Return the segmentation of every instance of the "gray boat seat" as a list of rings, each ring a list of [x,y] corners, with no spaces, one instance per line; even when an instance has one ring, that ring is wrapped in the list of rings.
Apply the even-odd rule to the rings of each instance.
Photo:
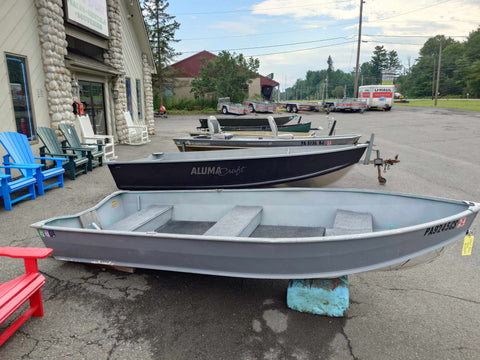
[[[369,213],[364,213],[345,210],[338,209],[336,213],[334,221],[333,228],[327,228],[325,234],[327,236],[345,235],[373,232],[373,216]]]
[[[119,221],[103,228],[106,230],[129,231],[153,231],[170,220],[172,216],[173,206],[167,205],[150,205],[124,218]]]
[[[220,125],[217,119],[213,116],[209,116],[207,120],[208,128],[210,133],[212,137],[220,139],[231,139],[233,136],[233,134],[227,133],[222,133]]]
[[[260,223],[261,215],[263,208],[260,206],[236,206],[226,214],[208,230],[203,234],[206,236],[221,236],[244,237],[248,237]]]
[[[295,135],[291,134],[278,134],[278,129],[275,121],[273,117],[272,116],[268,116],[268,120],[271,131],[274,136],[274,137],[278,138],[287,139],[293,139]]]

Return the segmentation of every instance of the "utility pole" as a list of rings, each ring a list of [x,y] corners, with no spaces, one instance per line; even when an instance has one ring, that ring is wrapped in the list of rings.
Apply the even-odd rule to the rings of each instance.
[[[325,97],[328,98],[328,71],[327,73],[325,87]]]
[[[440,72],[441,66],[442,47],[441,41],[440,43],[439,59],[438,63],[437,76],[436,89],[434,106],[435,106],[436,108],[437,104],[439,89]]]
[[[433,62],[433,66],[432,83],[432,100],[434,99],[435,85],[435,76],[436,64],[436,60],[434,57]]]
[[[360,8],[359,25],[358,40],[357,51],[357,55],[355,73],[354,92],[353,97],[357,99],[358,81],[359,62],[360,52],[361,39],[362,19],[363,5],[364,1],[360,0]]]

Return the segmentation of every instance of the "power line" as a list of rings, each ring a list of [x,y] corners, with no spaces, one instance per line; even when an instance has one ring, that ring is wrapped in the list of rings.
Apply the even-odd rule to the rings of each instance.
[[[354,41],[347,41],[349,42],[344,42],[340,43],[327,45],[315,47],[300,49],[288,51],[279,52],[263,54],[251,55],[248,56],[252,57],[257,57],[273,55],[288,53],[293,53],[297,52],[308,51],[322,48],[331,47],[337,46],[340,45],[355,43]]]
[[[253,13],[257,9],[241,9],[239,10],[214,11],[197,12],[185,13],[174,13],[170,15],[174,16],[197,15],[207,15],[216,14],[239,13]],[[281,7],[263,8],[260,10],[276,10],[283,9],[298,8],[302,8],[314,6],[318,6],[320,4],[317,2],[313,3],[301,5]],[[340,1],[336,1],[336,3],[340,3],[351,2],[351,0],[344,0]],[[332,2],[329,0],[323,2],[329,4]]]
[[[276,34],[281,34],[298,32],[302,32],[314,30],[318,30],[322,26],[316,26],[316,27],[305,29],[300,29],[285,31],[274,32],[262,33],[253,34],[237,35],[229,35],[212,37],[196,38],[189,38],[181,39],[181,41],[206,40],[222,39],[227,38],[234,38],[249,37],[266,36],[270,36]],[[335,25],[338,26],[346,26],[343,24],[338,24],[340,25]]]
[[[398,17],[422,10],[423,10],[440,5],[450,1],[452,0],[446,0],[444,1],[438,2],[438,3],[427,6],[424,7],[411,10],[398,15],[393,15],[389,17],[379,18],[381,19],[377,19],[374,21],[383,21],[388,20],[393,18]],[[367,21],[367,23],[369,22],[371,21]]]
[[[371,35],[367,34],[364,34],[364,36],[380,37],[395,38],[432,38],[438,35],[439,34],[435,35],[387,35],[375,34]],[[469,36],[467,35],[458,35],[452,36],[450,35],[446,37],[457,38],[464,38]]]
[[[276,47],[287,46],[298,45],[312,43],[326,41],[336,40],[341,39],[346,39],[350,37],[348,36],[344,36],[340,37],[325,39],[316,40],[300,42],[281,44],[263,46],[249,47],[243,48],[227,49],[207,50],[211,52],[228,51],[249,50],[256,49],[260,49]],[[187,51],[189,52],[184,52],[185,54],[190,53],[197,53],[200,51]]]
[[[416,46],[422,46],[426,44],[408,43],[403,43],[393,42],[381,41],[371,40],[367,40],[363,42],[367,42],[385,44],[401,45]]]

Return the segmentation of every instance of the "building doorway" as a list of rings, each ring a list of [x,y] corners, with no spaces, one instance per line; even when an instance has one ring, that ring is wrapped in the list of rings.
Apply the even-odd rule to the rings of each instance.
[[[107,135],[104,95],[104,87],[103,83],[84,81],[79,81],[80,93],[80,100],[84,106],[85,114],[89,116],[95,134],[102,135]]]

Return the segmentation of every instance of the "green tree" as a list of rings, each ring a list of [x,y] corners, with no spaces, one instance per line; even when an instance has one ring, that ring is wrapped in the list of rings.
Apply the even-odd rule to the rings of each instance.
[[[143,12],[150,43],[155,61],[156,70],[156,74],[152,74],[152,80],[155,91],[158,95],[160,100],[160,104],[163,105],[163,95],[165,85],[172,84],[175,76],[175,71],[169,66],[173,58],[181,53],[176,53],[171,44],[180,40],[175,39],[175,32],[181,25],[173,19],[176,17],[165,13],[170,3],[164,0],[147,0],[143,2]]]
[[[344,92],[344,87],[342,86],[336,86],[332,92],[332,95],[336,98],[343,98]]]
[[[464,93],[468,93],[467,92],[476,97],[480,97],[480,26],[475,31],[471,32],[465,44],[465,48],[464,55],[458,65],[463,67],[458,69],[459,73],[463,73],[466,85],[464,89]]]
[[[463,57],[464,46],[451,38],[448,38],[443,35],[438,35],[427,40],[424,45],[420,50],[420,56],[417,60],[416,64],[412,66],[411,70],[407,77],[402,79],[402,84],[401,91],[408,94],[411,97],[423,97],[432,96],[436,81],[436,73],[438,65],[440,46],[442,46],[442,57],[439,90],[440,94],[449,95],[461,94],[466,84],[458,72],[458,60]]]
[[[386,69],[388,65],[388,55],[387,51],[384,47],[383,45],[381,46],[376,46],[371,60],[372,68],[372,75],[374,76],[377,83],[381,83],[381,79],[382,71]]]
[[[394,50],[392,50],[388,52],[387,57],[387,63],[386,67],[393,72],[398,72],[402,67],[402,66],[398,57],[398,53]]]
[[[359,74],[360,78],[359,79],[359,84],[366,84],[364,85],[371,84],[375,84],[377,81],[376,76],[374,72],[373,66],[371,62],[361,63]]]
[[[470,33],[465,45],[466,45],[465,50],[465,58],[470,61],[473,62],[477,60],[480,60],[480,27],[479,25],[478,29]]]
[[[330,74],[333,70],[334,72],[333,61],[330,55],[329,56],[327,60],[327,65],[328,65],[327,69],[327,73]]]
[[[371,59],[369,62],[361,64],[359,73],[360,77],[360,84],[363,78],[363,84],[380,84],[382,80],[382,73],[385,69],[396,73],[400,70],[402,66],[398,57],[398,53],[394,50],[388,51],[382,46],[376,46]]]
[[[248,94],[248,85],[252,80],[258,76],[257,72],[260,64],[258,59],[250,58],[246,59],[242,54],[232,54],[226,51],[221,51],[217,58],[207,61],[204,60],[198,76],[193,79],[191,85],[191,91],[197,99],[208,96],[219,97],[230,97],[232,102],[242,102]]]

